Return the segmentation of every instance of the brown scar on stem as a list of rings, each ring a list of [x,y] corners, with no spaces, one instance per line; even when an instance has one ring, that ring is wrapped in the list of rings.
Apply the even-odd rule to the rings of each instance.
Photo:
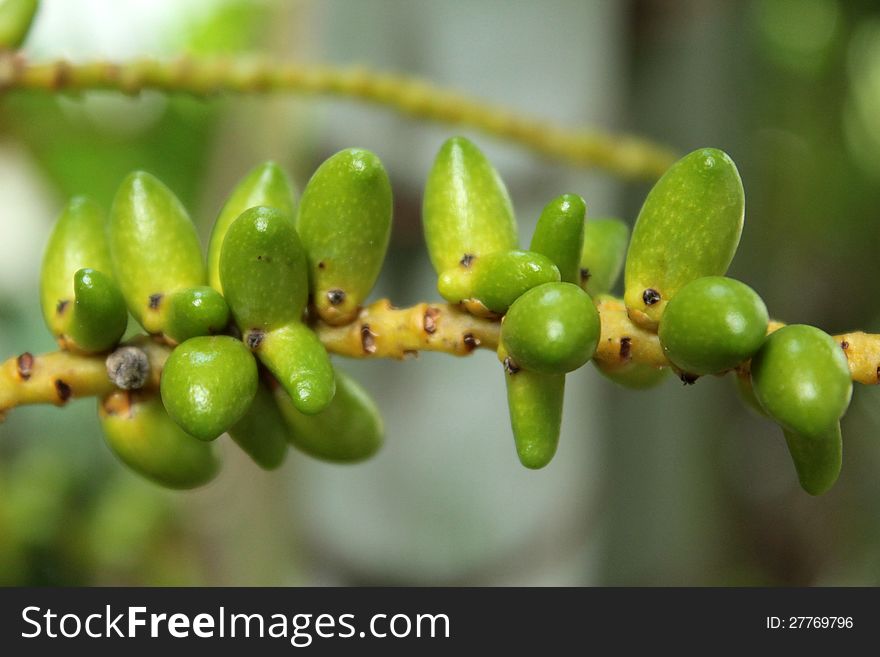
[[[30,352],[24,352],[16,359],[17,370],[18,374],[23,381],[27,381],[31,376],[33,372],[34,358]]]
[[[328,300],[330,304],[334,306],[339,305],[345,301],[346,294],[343,290],[336,288],[328,291],[326,295]]]
[[[251,329],[246,336],[246,343],[249,349],[253,350],[257,349],[265,338],[265,332],[261,329]]]
[[[631,355],[631,344],[632,338],[624,336],[620,338],[620,348],[619,353],[621,360],[628,360]]]
[[[59,300],[56,305],[56,314],[62,315],[70,304],[69,300]]]
[[[59,400],[62,404],[67,402],[72,395],[72,390],[69,384],[60,379],[56,379],[54,383],[56,392],[58,396]]]
[[[643,291],[642,298],[645,305],[650,306],[655,304],[661,300],[661,296],[659,292],[653,288],[649,288]]]
[[[476,256],[472,254],[467,254],[466,252],[460,260],[460,264],[465,268],[470,268],[471,265]]]
[[[462,339],[467,353],[473,352],[480,344],[480,340],[471,333],[465,333]]]
[[[369,324],[362,324],[360,331],[362,348],[365,353],[371,354],[376,352],[377,348],[375,343],[375,339],[377,336],[370,328]]]
[[[580,269],[580,280],[582,284],[588,282],[591,277],[591,273],[589,269],[585,267]]]
[[[325,269],[326,265],[324,261],[322,260],[317,263],[317,267],[322,270]]]
[[[848,341],[844,340],[840,342],[840,346],[845,352],[849,347],[850,345]]]
[[[148,299],[148,305],[150,309],[154,310],[158,308],[161,302],[163,297],[163,293],[156,293],[150,295]]]
[[[512,358],[506,357],[503,362],[504,370],[509,374],[513,375],[519,372],[520,368]]]
[[[428,307],[425,311],[423,321],[423,328],[426,333],[430,335],[436,332],[436,322],[435,320],[441,313],[440,309],[433,307]]]
[[[683,384],[687,386],[692,385],[696,382],[699,377],[695,375],[683,372],[679,376],[679,377]]]

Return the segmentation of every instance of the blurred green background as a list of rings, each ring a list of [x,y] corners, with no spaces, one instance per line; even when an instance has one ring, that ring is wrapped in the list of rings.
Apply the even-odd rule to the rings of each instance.
[[[658,389],[636,393],[617,388],[588,366],[570,378],[561,446],[555,462],[540,472],[525,471],[517,462],[508,425],[502,377],[493,354],[481,352],[466,360],[428,354],[406,363],[343,363],[376,397],[387,422],[386,446],[372,462],[354,466],[325,465],[292,450],[282,470],[264,474],[224,436],[225,468],[215,483],[192,493],[169,493],[137,478],[116,462],[100,438],[94,400],[15,410],[0,428],[0,584],[275,585],[441,584],[446,585],[878,585],[880,574],[880,391],[859,386],[844,422],[844,467],[838,486],[818,500],[800,492],[780,431],[741,408],[729,376],[684,388],[672,377]],[[747,194],[746,228],[731,274],[758,289],[775,317],[837,331],[880,328],[880,7],[870,0],[503,1],[303,0],[289,2],[45,0],[24,49],[31,58],[125,58],[146,54],[259,52],[307,62],[354,63],[420,76],[535,115],[651,136],[684,152],[702,146],[722,147],[738,162]],[[394,236],[377,294],[404,304],[437,297],[420,227],[421,189],[435,150],[456,128],[419,123],[348,101],[282,96],[199,100],[148,93],[133,99],[106,92],[60,97],[16,93],[0,97],[0,358],[54,348],[41,322],[37,288],[40,257],[54,218],[72,193],[89,193],[107,205],[120,179],[134,167],[154,172],[182,197],[205,236],[231,185],[260,160],[278,159],[302,185],[323,158],[348,145],[373,149],[387,165],[395,193]],[[545,202],[564,191],[582,194],[592,216],[618,215],[632,222],[649,187],[550,162],[512,145],[466,131],[487,153],[505,177],[526,236]]]

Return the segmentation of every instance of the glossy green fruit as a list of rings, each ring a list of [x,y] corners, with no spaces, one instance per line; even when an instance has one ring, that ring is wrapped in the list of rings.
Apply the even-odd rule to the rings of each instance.
[[[21,46],[27,35],[38,7],[38,0],[1,0],[0,5],[0,51],[8,49],[12,50]]]
[[[756,397],[752,383],[750,373],[741,373],[737,371],[733,375],[734,384],[740,399],[745,406],[756,414],[762,417],[768,418],[769,416]]]
[[[512,250],[488,254],[476,260],[468,270],[458,267],[441,275],[438,281],[438,289],[443,297],[453,303],[464,301],[481,310],[503,315],[516,299],[529,289],[548,282],[558,282],[560,278],[559,270],[551,259],[539,253],[528,251]]]
[[[824,435],[837,423],[847,409],[852,394],[852,382],[847,360],[840,346],[832,337],[815,327],[803,325],[790,325],[781,328],[768,336],[761,348],[752,359],[751,376],[755,395],[767,413],[787,430],[807,436]]]
[[[105,351],[117,344],[126,329],[128,312],[118,287],[111,276],[112,266],[105,236],[105,216],[99,205],[84,197],[75,197],[69,203],[57,221],[47,245],[41,268],[40,295],[44,320],[51,333],[66,348],[88,353]]]
[[[590,219],[585,226],[583,246],[580,259],[579,284],[593,298],[612,291],[622,272],[629,239],[629,227],[623,221],[614,218]]]
[[[585,232],[586,204],[580,196],[572,194],[564,194],[549,202],[542,211],[536,226],[529,249],[534,252],[540,253],[550,258],[558,268],[563,282],[580,283],[580,264]]]
[[[232,222],[247,209],[260,206],[272,207],[293,218],[296,208],[297,190],[287,175],[276,163],[270,161],[259,165],[250,171],[237,185],[227,200],[214,223],[209,244],[207,260],[209,285],[219,292],[223,292],[219,269],[220,256],[223,241]]]
[[[165,321],[164,332],[165,336],[175,343],[181,343],[193,337],[218,334],[225,330],[229,321],[229,307],[220,293],[208,286],[200,286],[179,291],[170,297]]]
[[[213,479],[219,471],[220,462],[211,444],[200,441],[184,432],[168,415],[158,395],[129,391],[117,391],[104,398],[98,405],[99,415],[105,439],[109,447],[126,465],[139,474],[157,483],[170,488],[187,489],[203,485]]]
[[[382,445],[384,429],[380,413],[371,397],[357,382],[341,371],[336,371],[337,393],[330,405],[318,415],[306,415],[298,411],[282,388],[275,390],[277,402],[290,428],[288,436],[291,443],[304,452],[319,459],[336,462],[357,462],[373,456]]]
[[[603,361],[593,360],[597,370],[604,376],[615,383],[624,387],[635,390],[645,390],[659,385],[666,377],[669,372],[669,368],[656,368],[646,364],[629,361],[612,367]]]
[[[287,439],[288,429],[269,386],[261,381],[252,402],[244,416],[227,431],[241,449],[247,453],[257,465],[266,470],[271,470],[280,466],[286,457],[288,446]]]
[[[631,319],[643,328],[656,330],[666,305],[686,283],[701,277],[724,275],[734,255],[739,242],[744,220],[744,194],[741,179],[734,163],[725,153],[716,149],[700,149],[689,154],[674,164],[654,186],[646,198],[635,225],[626,258],[624,300]]]
[[[423,220],[427,247],[431,261],[438,275],[459,266],[466,267],[477,258],[490,253],[518,248],[517,228],[512,206],[505,186],[497,172],[479,149],[470,141],[461,136],[446,140],[436,157],[425,186],[423,205]]]
[[[801,487],[810,495],[819,495],[828,491],[838,479],[842,464],[842,437],[839,422],[820,434],[806,436],[783,429],[786,442],[795,465]]]
[[[188,434],[205,441],[213,440],[243,418],[257,391],[257,369],[255,359],[241,341],[228,336],[202,336],[189,339],[174,349],[165,364],[161,377],[161,396],[167,412]]]
[[[658,334],[665,353],[671,362],[684,372],[696,375],[716,374],[728,370],[749,359],[762,345],[766,336],[769,319],[765,304],[753,289],[741,282],[730,278],[711,276],[697,279],[683,286],[668,304],[661,319]]]
[[[501,332],[501,340],[510,357],[519,368],[547,374],[558,374],[576,370],[592,358],[598,343],[600,331],[599,315],[590,297],[579,287],[573,284],[560,282],[541,285],[530,290],[518,298],[511,306],[503,321]]]
[[[118,190],[112,205],[108,225],[108,235],[114,273],[129,309],[135,318],[149,333],[158,334],[163,332],[170,296],[184,289],[204,285],[206,281],[206,273],[198,236],[186,210],[171,190],[153,176],[144,172],[134,172],[124,179]]]
[[[300,411],[307,414],[319,413],[330,403],[335,392],[335,380],[328,354],[313,331],[301,322],[308,294],[306,256],[291,219],[279,211],[271,208],[260,207],[247,210],[230,225],[221,253],[220,266],[221,279],[226,298],[247,346],[255,353],[287,391]]]
[[[374,286],[385,257],[391,233],[392,209],[392,193],[387,173],[378,157],[367,150],[352,148],[337,153],[325,161],[316,171],[306,186],[296,218],[296,228],[308,255],[312,301],[319,316],[328,323],[337,325],[351,322]]]

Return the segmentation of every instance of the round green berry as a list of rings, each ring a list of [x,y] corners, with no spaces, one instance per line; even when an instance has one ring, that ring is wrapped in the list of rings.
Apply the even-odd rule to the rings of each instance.
[[[668,304],[660,322],[659,339],[669,360],[680,369],[690,374],[701,375],[718,373],[732,368],[750,358],[761,346],[766,335],[769,320],[766,306],[754,290],[740,281],[724,277],[712,276],[697,279],[683,286]]]
[[[599,315],[589,295],[576,285],[562,282],[551,282],[533,288],[522,295],[511,305],[502,325],[502,342],[513,362],[513,366],[536,372],[551,374],[565,373],[579,368],[593,356],[597,347],[600,331]]]

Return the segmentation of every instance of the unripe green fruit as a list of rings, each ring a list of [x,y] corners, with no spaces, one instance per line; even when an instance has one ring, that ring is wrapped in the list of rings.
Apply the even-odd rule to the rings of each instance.
[[[622,220],[612,218],[592,219],[585,224],[583,246],[580,259],[579,284],[593,298],[611,292],[619,279],[624,264],[629,238],[629,227]]]
[[[317,415],[307,415],[298,411],[282,388],[276,389],[275,393],[278,405],[290,428],[288,439],[295,447],[316,458],[334,462],[352,462],[361,461],[374,455],[382,445],[384,430],[380,412],[367,392],[355,381],[343,372],[336,371],[337,393],[327,408]]]
[[[562,282],[580,283],[580,264],[585,232],[586,204],[580,196],[572,194],[564,194],[549,202],[542,211],[528,250],[546,255],[557,266]]]
[[[100,420],[106,442],[111,449],[126,465],[139,474],[157,483],[170,488],[187,489],[203,485],[215,477],[219,470],[220,462],[211,444],[203,442],[184,432],[168,415],[158,395],[132,391],[117,391],[102,399],[98,406]]]
[[[669,368],[657,368],[646,364],[630,361],[614,366],[610,366],[603,361],[594,360],[595,367],[601,374],[610,380],[624,387],[635,390],[645,390],[659,385],[667,376]]]
[[[137,321],[150,333],[159,334],[164,331],[170,296],[180,291],[205,284],[206,274],[198,236],[186,210],[171,190],[153,176],[145,172],[133,172],[122,182],[113,201],[108,224],[108,236],[114,273],[129,309]]]
[[[539,253],[527,251],[512,250],[492,253],[476,259],[468,270],[458,267],[441,275],[438,281],[438,288],[442,296],[452,303],[466,301],[466,305],[478,314],[480,310],[503,315],[516,299],[529,289],[548,282],[558,282],[560,278],[559,271],[551,259]]]
[[[682,286],[697,278],[724,275],[738,247],[744,219],[744,196],[741,179],[733,161],[720,150],[707,148],[694,151],[672,165],[650,191],[636,221],[626,259],[624,300],[631,319],[642,328],[656,330],[667,303],[674,297]]]
[[[0,0],[0,51],[7,49],[11,50],[20,47],[26,38],[38,7],[38,0]]]
[[[221,252],[220,267],[221,279],[227,302],[248,346],[267,367],[286,390],[300,411],[307,414],[319,413],[330,403],[335,392],[334,374],[327,352],[313,331],[302,323],[302,315],[308,295],[308,285],[305,252],[290,219],[279,211],[271,208],[260,207],[247,210],[230,226]]]
[[[212,441],[242,419],[250,406],[257,389],[257,369],[255,359],[241,341],[228,336],[202,336],[189,339],[174,349],[165,364],[161,377],[161,396],[166,409],[174,421],[189,434],[201,440]]]
[[[820,435],[806,436],[783,429],[786,442],[795,465],[801,487],[810,495],[819,495],[828,491],[838,479],[842,464],[842,437],[839,421]]]
[[[336,325],[350,323],[372,289],[379,275],[390,239],[392,215],[392,193],[387,173],[378,157],[367,150],[352,148],[337,153],[320,165],[306,186],[296,217],[296,228],[305,248],[309,262],[310,289],[313,303],[318,314],[324,321]]]
[[[220,257],[223,241],[232,222],[246,210],[254,207],[263,206],[275,208],[291,218],[295,215],[297,190],[284,171],[275,163],[270,161],[259,165],[249,172],[237,185],[228,198],[214,223],[209,244],[207,261],[209,285],[222,294],[223,290],[219,270]]]
[[[597,347],[600,331],[599,315],[590,297],[578,286],[568,283],[546,283],[530,290],[518,298],[511,306],[503,321],[501,332],[501,340],[510,357],[519,368],[547,374],[560,374],[578,369],[592,357]]]
[[[461,136],[446,140],[436,157],[425,186],[423,205],[423,220],[427,247],[431,261],[438,275],[471,260],[493,252],[512,250],[518,247],[517,228],[511,202],[504,184],[496,171],[480,150],[470,141]]]
[[[193,337],[216,334],[225,330],[229,321],[229,307],[220,293],[208,286],[201,286],[181,290],[170,297],[164,331],[165,336],[175,343],[181,343]]]
[[[238,446],[249,455],[258,466],[267,470],[275,469],[282,464],[286,456],[288,447],[287,440],[288,429],[284,419],[277,405],[273,394],[267,384],[261,382],[257,387],[256,393],[250,406],[244,416],[227,431]]]
[[[44,320],[48,328],[64,348],[88,353],[105,351],[117,344],[124,332],[127,324],[128,312],[118,287],[111,276],[112,266],[105,234],[105,216],[103,210],[94,202],[84,197],[76,197],[69,202],[53,229],[42,262],[40,288],[40,294]]]
[[[848,407],[852,391],[852,382],[847,360],[840,346],[832,337],[815,327],[803,325],[787,325],[769,335],[751,361],[751,376],[756,397],[769,415],[787,430],[807,436],[823,435],[837,423]]]
[[[760,403],[755,395],[750,373],[741,373],[736,371],[733,378],[736,390],[741,400],[745,406],[759,416],[769,419],[769,416]]]
[[[556,452],[560,435],[564,396],[565,374],[544,374],[519,368],[510,358],[503,344],[498,351],[498,356],[504,366],[509,413],[517,454],[522,465],[530,469],[539,469],[549,464]]]
[[[749,359],[762,345],[766,336],[769,319],[765,304],[752,288],[734,279],[714,276],[697,279],[683,286],[668,304],[660,321],[659,338],[666,355],[673,364],[686,373],[697,375],[715,374],[728,370]]]

